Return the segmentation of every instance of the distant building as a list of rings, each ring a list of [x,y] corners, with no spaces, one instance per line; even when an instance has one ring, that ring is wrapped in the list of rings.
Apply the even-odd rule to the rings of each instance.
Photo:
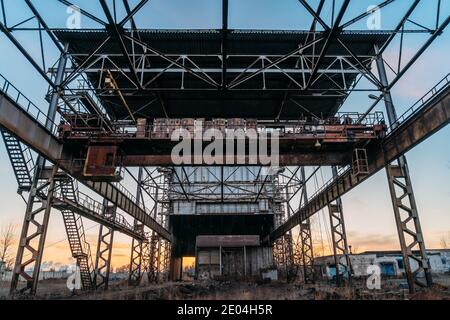
[[[370,265],[378,265],[380,268],[382,276],[392,277],[399,276],[403,276],[405,271],[403,258],[400,251],[368,251],[358,254],[354,254],[350,255],[351,267],[352,275],[356,277],[362,277],[367,276],[367,270]],[[427,253],[432,273],[441,274],[450,272],[450,249],[432,249],[427,251]],[[333,256],[324,256],[315,258],[315,265],[318,275],[324,278],[333,279],[337,273]],[[345,263],[345,259],[342,255],[340,258],[340,262],[342,266],[340,269],[342,273],[346,271]],[[410,259],[411,268],[414,272],[418,267],[416,260]]]

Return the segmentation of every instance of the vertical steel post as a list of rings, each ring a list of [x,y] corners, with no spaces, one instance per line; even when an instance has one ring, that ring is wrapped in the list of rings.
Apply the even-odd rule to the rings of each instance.
[[[222,55],[222,63],[221,86],[222,90],[226,89],[227,85],[227,69],[228,47],[228,15],[229,11],[228,6],[228,0],[222,0],[222,49],[221,47]]]
[[[95,266],[95,277],[94,282],[96,290],[101,289],[107,290],[109,283],[109,278],[111,266],[111,261],[113,245],[114,233],[114,229],[101,225],[100,227],[98,240],[96,257]],[[105,217],[106,216],[111,216],[114,221],[117,210],[117,206],[110,206],[107,200],[104,200],[103,207]]]
[[[148,264],[146,266],[147,274],[149,282],[153,283],[158,281],[158,262],[159,258],[158,251],[158,246],[160,241],[157,233],[151,230],[149,234],[149,242],[144,244],[145,250],[143,250],[143,256],[142,254],[143,259],[148,260]],[[157,221],[158,211],[158,205],[159,189],[155,187],[155,192],[154,196],[155,202],[153,212],[153,218]]]
[[[310,217],[305,222],[301,222],[299,226],[300,227],[301,255],[301,262],[303,266],[303,277],[305,283],[313,283],[315,279],[314,274],[314,259],[312,239],[312,235],[310,225]],[[304,200],[299,203],[306,203],[308,200],[306,181],[305,169],[303,166],[301,169],[301,179],[304,184],[302,188],[302,192],[301,196]]]
[[[400,156],[396,161],[386,164],[386,170],[389,187],[399,239],[409,290],[412,294],[415,290],[415,284],[424,287],[431,286],[432,280],[427,254],[420,222],[414,193],[408,168],[407,161],[405,156]],[[393,130],[398,126],[397,120],[397,116],[390,91],[388,90],[389,84],[382,56],[377,45],[375,45],[375,49],[377,56],[376,62],[380,80],[383,86],[383,95],[389,123]],[[412,272],[411,260],[416,261],[419,266],[416,270]],[[424,281],[420,281],[417,276],[423,272],[424,277]],[[412,252],[415,249],[417,253]]]
[[[343,282],[340,271],[340,258],[343,254],[346,264],[346,270],[348,277],[350,283],[351,279],[351,263],[350,259],[346,231],[341,197],[338,197],[333,205],[331,202],[328,206],[330,221],[333,249],[333,254],[335,263],[336,271],[336,286],[342,286]],[[336,179],[338,176],[337,168],[333,165],[332,170],[333,177]]]
[[[132,241],[130,260],[129,275],[128,282],[130,286],[138,286],[140,283],[142,275],[142,267],[144,250],[144,245],[142,241],[133,238]],[[141,186],[143,178],[143,168],[141,167],[138,172],[138,178],[136,196],[138,206],[139,205],[142,192]],[[138,222],[135,218],[134,224],[134,228],[139,231],[141,228],[144,233],[144,226]]]
[[[294,271],[294,254],[293,243],[292,230],[291,230],[286,234],[285,235],[285,245],[286,267],[286,271],[288,280],[290,280],[289,278],[295,276],[292,274]],[[286,185],[285,193],[286,201],[286,209],[287,219],[289,219],[291,215],[291,208],[289,202],[289,194],[288,185]]]
[[[52,175],[48,180],[41,179],[41,173],[45,165],[45,158],[38,156],[31,189],[28,197],[26,210],[19,243],[10,289],[10,294],[25,293],[33,295],[36,293],[47,231],[53,193],[55,187],[54,174],[56,174],[58,167],[54,165]],[[64,52],[59,59],[55,82],[56,89],[53,91],[47,114],[47,118],[45,126],[48,130],[53,131],[53,125],[62,88],[60,86],[64,79],[67,60],[68,43],[64,48]],[[20,277],[26,281],[26,287],[18,289]],[[24,269],[33,266],[33,271],[31,275]]]

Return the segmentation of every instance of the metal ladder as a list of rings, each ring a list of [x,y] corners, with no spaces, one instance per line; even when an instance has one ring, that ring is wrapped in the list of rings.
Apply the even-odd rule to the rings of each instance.
[[[93,262],[89,243],[86,240],[83,222],[81,216],[80,216],[72,211],[67,209],[61,211],[63,218],[67,236],[73,257],[77,260],[77,265],[80,270],[81,283],[84,290],[90,290],[94,288],[93,281]],[[61,193],[63,197],[76,203],[77,199],[76,190],[73,179],[67,176],[59,178],[59,184]]]
[[[2,130],[1,131],[4,143],[18,183],[18,193],[27,192],[31,191],[32,183],[32,175],[34,167],[34,160],[32,156],[29,148],[23,148],[19,140],[7,132]]]

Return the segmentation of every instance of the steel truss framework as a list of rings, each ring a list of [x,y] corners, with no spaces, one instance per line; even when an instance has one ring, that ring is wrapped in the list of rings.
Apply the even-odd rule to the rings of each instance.
[[[248,56],[248,65],[241,68],[229,68],[235,58],[227,49],[232,30],[228,29],[228,6],[224,0],[223,13],[223,28],[216,31],[222,35],[222,52],[208,57],[208,67],[202,67],[197,57],[184,53],[179,56],[161,52],[142,40],[143,36],[132,18],[146,7],[148,1],[142,1],[143,5],[136,6],[136,11],[130,9],[126,0],[124,5],[127,14],[122,21],[118,22],[114,20],[106,1],[101,1],[106,21],[96,17],[81,8],[81,14],[101,27],[98,31],[109,30],[105,37],[99,42],[89,54],[68,54],[74,66],[65,70],[67,74],[62,85],[68,97],[72,97],[80,92],[93,91],[100,97],[107,98],[118,94],[123,97],[124,107],[127,108],[126,95],[137,96],[139,92],[173,90],[195,90],[195,83],[200,82],[207,85],[198,88],[202,90],[216,90],[220,89],[237,90],[244,84],[260,75],[261,85],[254,88],[258,90],[281,90],[286,92],[293,91],[293,95],[286,95],[286,99],[296,101],[295,92],[308,93],[310,97],[328,95],[346,97],[349,91],[357,90],[354,85],[360,80],[349,84],[345,74],[353,73],[365,78],[374,86],[363,90],[368,91],[382,91],[383,86],[379,78],[369,69],[376,56],[356,54],[352,48],[340,37],[352,32],[351,27],[369,16],[374,11],[364,12],[343,24],[342,20],[351,1],[345,0],[330,25],[320,17],[326,1],[321,1],[315,11],[306,1],[300,1],[301,6],[313,17],[312,24],[304,42],[292,51],[280,56],[264,55]],[[402,40],[410,33],[422,33],[431,35],[430,40],[439,35],[448,23],[448,18],[439,24],[439,7],[437,6],[436,28],[432,29],[419,22],[414,21],[411,17],[421,1],[417,0],[413,2],[394,30],[380,32],[388,34],[388,39],[380,50],[381,54],[398,34]],[[6,13],[1,29],[12,39],[17,42],[12,33],[16,31],[35,31],[41,34],[46,33],[61,51],[63,50],[55,34],[54,28],[49,27],[30,0],[25,1],[33,15],[28,19],[9,26]],[[400,47],[397,68],[389,67],[396,75],[391,85],[396,83],[417,58],[415,55],[402,69],[403,51]],[[153,85],[167,73],[181,75],[176,86],[166,88]],[[289,80],[284,88],[270,88],[270,78],[265,78],[272,73],[282,74]],[[159,93],[149,93],[154,98],[133,112],[129,110],[128,119],[135,119],[136,113],[150,107],[156,100],[164,104]],[[45,55],[42,55],[42,67],[28,53],[27,56],[54,89],[54,84],[45,72]],[[102,51],[111,41],[118,41],[122,50],[118,53]],[[105,77],[112,74],[127,81],[115,82],[119,86],[111,87]],[[329,49],[332,42],[340,46],[345,54],[333,55]],[[325,88],[318,88],[313,85],[325,77],[332,85]],[[92,87],[87,81],[94,81],[88,75],[93,73],[100,76],[97,87]],[[154,68],[148,66],[154,57],[167,63]],[[382,1],[378,6],[381,10],[388,9],[395,1]],[[126,66],[119,66],[113,60],[118,57],[123,58]],[[38,27],[28,27],[29,21],[37,20]],[[75,80],[83,82],[81,86],[69,86]],[[73,101],[66,97],[63,102],[73,107]],[[57,4],[70,5],[67,1],[54,0]],[[190,79],[195,79],[194,85],[185,84]],[[277,114],[281,114],[285,101],[283,101]],[[216,67],[211,67],[211,59],[216,61]],[[285,64],[296,66],[286,68]],[[118,27],[105,28],[110,25]],[[129,22],[130,28],[125,28]]]
[[[133,239],[131,251],[131,256],[129,276],[129,285],[134,286],[140,285],[143,275],[147,273],[148,282],[156,282],[168,279],[169,271],[170,247],[170,243],[159,237],[156,232],[152,231],[147,233],[145,240],[141,241]],[[138,202],[143,201],[143,193],[147,194],[154,202],[151,212],[152,217],[162,225],[168,227],[168,211],[169,205],[168,200],[168,196],[170,188],[168,182],[171,178],[173,171],[160,168],[148,169],[150,168],[140,168],[136,180],[138,184],[137,196]],[[144,228],[139,222],[135,221],[136,228]]]
[[[374,56],[356,54],[343,38],[352,32],[350,27],[374,12],[365,12],[346,22],[341,22],[351,0],[345,0],[330,24],[323,20],[321,13],[326,1],[321,1],[315,10],[304,0],[300,0],[300,5],[311,15],[312,23],[304,42],[283,55],[251,55],[243,57],[228,53],[228,43],[232,30],[228,30],[228,0],[223,2],[223,28],[217,31],[222,35],[222,52],[206,57],[212,61],[213,66],[202,66],[200,57],[188,54],[176,55],[160,52],[142,40],[142,36],[133,18],[146,7],[148,0],[142,0],[133,9],[123,0],[126,14],[120,21],[116,21],[106,1],[100,0],[106,21],[80,8],[81,15],[100,25],[100,31],[107,31],[107,36],[87,55],[69,54],[66,47],[60,43],[53,28],[49,26],[31,0],[24,0],[31,13],[31,18],[11,23],[14,18],[5,5],[5,0],[1,0],[2,18],[0,29],[17,48],[49,85],[50,106],[47,119],[55,122],[57,110],[63,117],[68,113],[77,114],[94,112],[104,117],[106,130],[111,130],[111,119],[106,115],[100,101],[113,95],[120,97],[123,106],[129,113],[125,120],[134,120],[140,111],[157,101],[164,106],[160,93],[169,90],[242,90],[251,80],[260,79],[252,90],[268,91],[275,90],[286,92],[286,98],[281,104],[276,116],[280,115],[286,100],[295,101],[299,93],[317,97],[325,96],[346,98],[350,92],[361,91],[379,92],[378,96],[368,109],[366,115],[383,99],[386,105],[391,126],[398,124],[389,92],[447,26],[450,21],[450,15],[441,20],[439,0],[435,1],[437,14],[434,27],[426,27],[426,23],[416,21],[411,18],[422,1],[414,0],[394,29],[384,32],[389,36]],[[19,291],[35,294],[52,202],[57,185],[55,176],[59,167],[53,167],[53,172],[44,179],[41,175],[46,161],[41,156],[30,166],[32,181],[22,174],[24,162],[28,167],[30,163],[20,156],[12,163],[22,191],[29,191],[27,206],[11,288],[13,293],[19,289],[19,277],[26,279],[26,287]],[[418,280],[411,271],[409,257],[419,262],[418,274],[423,270],[428,286],[431,282],[427,258],[406,160],[403,156],[398,161],[398,165],[386,164],[389,184],[410,290]],[[167,274],[170,244],[155,233],[148,235],[133,243],[130,283],[136,283],[144,269],[155,279],[159,278],[154,274]],[[182,187],[189,179],[170,175],[177,170],[165,169],[156,179],[149,169],[144,169],[147,176],[142,179],[142,189],[156,202],[151,212],[161,225],[168,225],[168,198],[169,191],[187,199],[194,197]],[[298,177],[299,168],[286,168],[279,176],[284,182],[279,188],[283,205],[278,204],[282,223],[295,213],[290,206],[309,178]],[[39,34],[40,62],[27,50],[14,35],[19,32],[35,32]],[[429,35],[425,43],[405,62],[403,46],[405,38],[412,33],[421,33]],[[308,220],[300,223],[301,234],[303,265],[312,265],[312,261],[306,262],[312,254],[312,247],[308,244],[311,238]],[[401,38],[397,67],[393,67],[381,56],[397,36]],[[61,54],[57,68],[51,67],[43,39],[46,35]],[[127,98],[140,92],[153,98],[135,111],[127,108]],[[274,88],[270,82],[270,74],[282,74],[288,81],[285,87]],[[179,76],[177,83],[169,87],[157,86],[158,81],[169,74]],[[99,53],[113,39],[120,47],[121,53]],[[333,55],[329,50],[332,42],[337,43],[346,54]],[[227,67],[234,60],[244,58],[247,64],[239,68]],[[81,99],[87,96],[94,101],[94,111],[89,110]],[[99,72],[103,74],[95,88],[89,76]],[[360,89],[356,84],[364,77],[373,87]],[[382,1],[378,6],[382,11],[399,0]],[[8,152],[20,149],[21,143],[10,141]],[[325,78],[333,84],[326,89],[316,86]],[[374,74],[369,67],[374,60],[378,63],[378,75]],[[215,190],[227,188],[226,180],[220,179]],[[113,65],[117,56],[125,61],[126,67]],[[166,63],[156,67],[148,64],[156,58]],[[348,84],[346,76],[357,73],[358,79]],[[387,80],[385,65],[393,74],[392,79]],[[169,179],[177,182],[172,190],[167,187]],[[420,256],[412,255],[412,248],[419,247]],[[251,199],[261,198],[261,191],[250,195]],[[54,0],[63,5],[72,5],[68,0]],[[34,264],[32,276],[24,269]],[[135,222],[134,231],[144,228]],[[37,27],[28,27],[29,22],[37,22]],[[413,238],[409,245],[406,234]],[[49,121],[48,128],[52,132],[52,125]],[[110,81],[104,81],[108,73]],[[160,178],[164,183],[157,183]]]
[[[148,282],[157,282],[167,280],[169,275],[170,243],[162,238],[154,231],[148,232],[144,241],[133,240],[131,251],[131,255],[129,279],[129,284],[133,286],[138,286],[142,280],[142,276],[147,273]],[[170,187],[168,181],[171,180],[173,170],[168,170],[161,168],[140,168],[136,180],[138,183],[137,198],[139,202],[144,200],[143,195],[147,194],[153,202],[153,207],[150,213],[155,220],[159,222],[162,226],[168,227],[169,204],[168,197]],[[136,220],[136,228],[144,228]]]
[[[102,289],[106,290],[108,289],[111,264],[111,259],[112,255],[114,234],[114,229],[101,225],[100,227],[97,245],[97,250],[95,266],[95,275],[94,282],[96,289]],[[109,205],[105,199],[104,203],[104,207],[105,213],[113,218],[116,214],[117,207],[113,205]],[[133,237],[133,241],[135,240]]]
[[[240,174],[246,177],[240,181],[236,180],[235,174],[242,167],[229,167],[229,168],[214,166],[209,167],[178,167],[170,170],[173,172],[172,179],[169,185],[171,186],[170,193],[171,200],[201,201],[202,202],[224,201],[230,202],[231,201],[255,203],[262,199],[268,199],[270,191],[270,187],[273,183],[273,177],[267,169],[262,167],[244,167],[244,172]],[[206,182],[199,181],[199,176],[207,176],[211,178]]]
[[[34,183],[27,204],[26,212],[21,234],[15,266],[13,272],[13,277],[11,283],[11,293],[28,293],[35,294],[37,289],[38,278],[43,255],[43,252],[50,214],[52,197],[55,187],[55,180],[52,176],[49,180],[43,180],[35,178]],[[21,289],[19,281],[22,277],[26,282],[26,286]],[[25,269],[29,267],[33,267],[31,276]]]
[[[429,287],[432,283],[431,273],[419,217],[414,193],[408,168],[406,157],[403,155],[393,162],[386,164],[386,170],[388,182],[401,249],[408,283],[410,292],[413,293],[415,289],[415,285],[422,287]],[[385,104],[388,117],[389,123],[394,130],[398,126],[398,118],[396,110],[394,106],[390,90],[385,90],[384,95]],[[387,84],[387,77],[384,64],[380,56],[376,63],[383,83]],[[418,268],[413,272],[411,265],[411,260],[418,262]],[[425,280],[420,280],[418,276],[423,274]],[[418,254],[413,253],[413,249],[418,249]]]
[[[299,238],[296,245],[301,247],[300,253],[301,261],[300,261],[303,267],[303,279],[305,283],[312,283],[315,281],[314,266],[314,260],[313,245],[310,220],[309,218],[304,222],[299,224]],[[302,195],[300,199],[299,206],[300,207],[308,201],[308,195],[306,185],[305,183],[302,189]],[[306,180],[305,172],[305,168],[303,166],[301,169],[301,176],[302,182]]]
[[[333,250],[333,252],[336,270],[336,285],[340,287],[343,283],[347,274],[348,280],[351,280],[351,263],[349,255],[349,250],[348,246],[342,202],[340,196],[334,203],[330,203],[328,206],[330,221]],[[345,260],[345,269],[341,271],[341,257],[343,256]],[[336,167],[332,167],[333,177],[336,178],[338,174]]]
[[[286,273],[286,277],[288,281],[294,280],[299,274],[299,268],[302,268],[302,278],[305,283],[310,283],[314,281],[314,261],[311,231],[309,220],[304,223],[299,224],[299,233],[295,242],[292,231],[288,232],[282,237],[276,240],[274,244],[274,259],[277,265]],[[313,170],[312,174],[306,177],[304,167],[286,167],[283,171],[278,173],[276,183],[278,192],[274,194],[275,203],[278,198],[277,210],[274,210],[275,220],[275,227],[281,225],[291,216],[294,211],[293,206],[297,204],[300,208],[307,200],[307,183],[314,175],[319,168]]]

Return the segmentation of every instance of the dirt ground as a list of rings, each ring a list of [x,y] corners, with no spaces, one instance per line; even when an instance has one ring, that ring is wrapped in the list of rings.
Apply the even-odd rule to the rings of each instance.
[[[64,280],[45,280],[40,283],[36,299],[115,300],[212,300],[218,299],[223,300],[387,300],[402,300],[409,299],[432,300],[450,300],[450,276],[433,277],[435,284],[431,290],[421,290],[411,296],[406,288],[404,279],[385,279],[380,290],[368,290],[365,285],[365,281],[354,279],[351,287],[336,288],[333,283],[322,282],[308,285],[297,283],[289,283],[278,281],[267,283],[226,282],[210,281],[175,282],[159,284],[151,284],[135,288],[128,287],[125,282],[112,282],[108,291],[100,291],[91,293],[83,292],[72,293],[68,291]],[[0,299],[7,299],[9,284],[4,282],[0,284]]]

